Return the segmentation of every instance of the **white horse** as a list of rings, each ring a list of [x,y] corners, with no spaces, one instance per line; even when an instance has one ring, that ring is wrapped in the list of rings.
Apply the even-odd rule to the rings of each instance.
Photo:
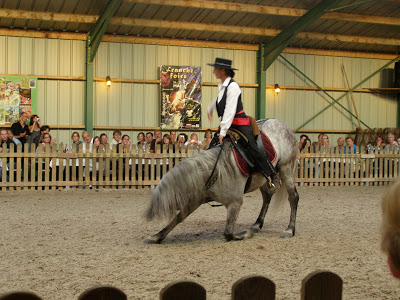
[[[254,174],[248,193],[260,188],[263,199],[263,204],[256,222],[247,230],[238,234],[232,233],[242,204],[245,187],[248,178],[239,169],[235,161],[232,149],[224,143],[217,169],[218,179],[210,189],[206,190],[205,185],[213,169],[221,148],[217,147],[200,153],[181,162],[166,174],[153,192],[152,199],[146,215],[149,221],[157,216],[173,219],[166,227],[156,234],[149,237],[144,241],[148,243],[160,243],[176,225],[181,222],[201,205],[211,201],[216,201],[227,207],[227,220],[224,235],[227,241],[234,240],[240,240],[251,237],[262,228],[267,210],[273,194],[276,190],[272,191],[263,176],[259,173]],[[257,121],[260,130],[268,136],[277,153],[277,158],[274,163],[276,169],[288,193],[291,210],[289,225],[281,237],[291,237],[295,235],[295,227],[297,208],[299,197],[294,183],[297,160],[298,147],[296,139],[292,131],[283,123],[275,119]]]

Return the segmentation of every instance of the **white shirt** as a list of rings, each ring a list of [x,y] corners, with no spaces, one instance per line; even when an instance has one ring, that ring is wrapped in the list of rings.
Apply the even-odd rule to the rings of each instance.
[[[229,86],[227,93],[225,110],[220,124],[220,135],[225,136],[227,131],[230,127],[235,116],[237,107],[238,99],[241,94],[241,90],[239,86],[236,82],[232,82]],[[217,99],[218,103],[220,102],[222,98],[226,88],[232,78],[228,76],[224,82],[218,85],[219,91]],[[208,113],[212,115],[214,108],[216,108],[216,101],[212,101],[208,107]]]

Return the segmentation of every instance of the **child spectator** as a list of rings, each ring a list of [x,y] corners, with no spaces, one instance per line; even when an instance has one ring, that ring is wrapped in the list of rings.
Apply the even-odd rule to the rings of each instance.
[[[207,150],[205,149],[209,148],[210,143],[212,139],[212,133],[211,129],[207,129],[205,132],[204,137],[204,139],[202,143],[203,147],[203,150]]]
[[[177,140],[176,131],[170,131],[170,134],[169,134],[171,141],[171,143],[175,145],[177,142]]]
[[[344,139],[340,137],[339,139],[338,137],[337,144],[336,153],[342,154],[346,152],[344,152],[345,150],[344,143]]]
[[[349,151],[354,152],[350,154],[355,154],[356,152],[356,145],[354,143],[354,139],[352,137],[348,136],[347,138],[346,136],[346,143],[347,145],[344,150],[344,152],[345,154],[347,149],[352,149],[350,148],[354,149]]]
[[[80,136],[78,132],[73,132],[71,136],[72,142],[70,147],[69,152],[72,152],[72,150],[75,146],[75,151],[78,152],[79,152],[79,145],[82,144],[82,141],[80,141]]]

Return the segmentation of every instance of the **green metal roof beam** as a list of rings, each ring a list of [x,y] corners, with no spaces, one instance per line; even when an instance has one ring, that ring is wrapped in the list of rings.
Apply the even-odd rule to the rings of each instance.
[[[312,23],[324,14],[331,8],[342,0],[322,0],[321,2],[309,11],[302,16],[287,28],[285,29],[279,34],[272,39],[269,43],[264,46],[265,58],[264,71],[268,69],[268,68],[288,45],[299,32],[303,30]]]
[[[288,60],[286,58],[281,55],[279,56],[284,60],[290,65],[298,72],[311,82],[316,87],[334,101],[335,102],[331,102],[332,105],[337,104],[340,106],[349,113],[350,113],[350,115],[356,118],[356,116],[349,110],[340,103],[330,95],[317,84],[304,73],[300,70]],[[369,129],[371,129],[370,127],[361,120],[360,121],[361,123]]]
[[[338,102],[348,94],[352,92],[357,88],[370,79],[376,75],[384,69],[395,62],[400,60],[400,56],[398,56],[398,57],[392,60],[367,77],[359,83],[357,84],[351,89],[335,100]],[[335,102],[333,102],[326,107],[315,115],[310,119],[303,124],[298,128],[294,131],[297,132],[303,128],[309,123],[329,108],[335,104]]]
[[[123,0],[110,0],[98,19],[92,30],[88,33],[88,37],[87,42],[88,54],[87,52],[89,62],[93,62],[95,56],[98,48],[106,30],[111,18],[116,12],[120,6]]]

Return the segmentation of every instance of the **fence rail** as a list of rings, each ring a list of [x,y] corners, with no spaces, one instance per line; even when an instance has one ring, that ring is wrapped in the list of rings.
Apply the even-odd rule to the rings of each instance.
[[[171,145],[157,146],[155,153],[149,153],[149,147],[124,146],[120,145],[112,149],[100,147],[84,148],[82,144],[68,152],[64,145],[40,145],[38,149],[25,147],[24,151],[18,146],[11,144],[9,149],[3,144],[0,153],[0,190],[25,190],[40,189],[49,190],[71,188],[143,188],[158,184],[162,177],[179,162],[202,151],[202,147],[195,147],[191,146],[181,149],[175,148]],[[298,164],[296,180],[296,184],[304,186],[379,185],[385,185],[398,179],[400,170],[400,152],[398,148],[386,148],[384,152],[379,149],[348,149],[347,154],[336,148],[321,149],[317,152],[303,153],[298,154]]]
[[[315,271],[304,278],[301,284],[301,300],[342,300],[342,290],[343,282],[341,278],[334,273],[327,271]],[[241,278],[233,284],[231,298],[233,300],[247,300],[256,299],[275,300],[276,296],[275,283],[266,277],[254,275]],[[160,300],[206,300],[206,289],[201,285],[192,281],[175,281],[165,286],[160,292]],[[112,300],[124,300],[128,299],[125,293],[117,288],[110,286],[100,286],[88,289],[79,296],[77,300],[91,300],[95,299]],[[41,300],[41,298],[35,294],[30,292],[13,292],[0,296],[0,300],[11,300],[15,299],[24,300]]]

